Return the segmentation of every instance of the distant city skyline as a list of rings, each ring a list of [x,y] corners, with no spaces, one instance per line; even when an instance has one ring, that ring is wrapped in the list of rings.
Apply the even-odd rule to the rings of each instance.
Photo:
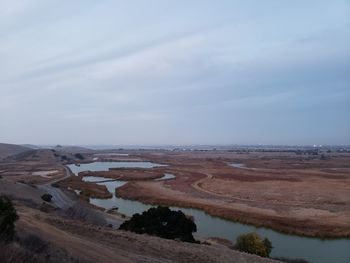
[[[5,143],[46,145],[50,144],[77,145],[312,145],[350,145],[350,1],[325,1],[265,1],[203,0],[177,1],[173,0],[89,1],[0,0],[0,141]]]

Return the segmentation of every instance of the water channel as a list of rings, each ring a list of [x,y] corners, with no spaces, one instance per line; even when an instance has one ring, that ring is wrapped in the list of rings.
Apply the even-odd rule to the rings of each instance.
[[[194,209],[172,207],[170,209],[181,210],[186,214],[193,216],[197,227],[197,231],[196,235],[202,237],[220,237],[228,239],[234,242],[237,236],[251,232],[255,232],[264,237],[267,237],[272,243],[274,247],[270,257],[302,258],[314,263],[350,263],[350,239],[344,239],[324,240],[316,238],[310,238],[284,234],[265,228],[259,228],[249,225],[229,221],[216,217],[211,216],[200,210]],[[113,207],[118,207],[118,211],[130,217],[133,213],[141,213],[153,206],[144,204],[140,202],[123,199],[115,196],[115,189],[127,183],[123,181],[111,181],[98,183],[100,181],[111,180],[109,178],[89,176],[84,178],[84,180],[103,185],[114,195],[109,199],[97,199],[91,198],[90,203],[103,208],[109,209]],[[107,171],[111,168],[150,168],[163,166],[164,165],[147,162],[93,162],[95,163],[83,164],[77,166],[73,164],[68,166],[74,174],[84,171]],[[157,180],[169,180],[174,179],[174,175],[166,174]]]

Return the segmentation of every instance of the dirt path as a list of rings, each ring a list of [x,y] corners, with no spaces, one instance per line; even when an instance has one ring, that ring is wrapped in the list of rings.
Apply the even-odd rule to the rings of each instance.
[[[61,209],[66,209],[75,205],[79,203],[78,199],[74,199],[72,198],[59,188],[53,187],[52,184],[57,183],[66,179],[72,176],[72,171],[71,173],[70,169],[65,166],[64,167],[66,172],[66,176],[54,180],[49,182],[42,185],[38,185],[38,188],[44,192],[48,193],[52,195],[52,202],[53,204]],[[102,214],[105,219],[106,219],[107,223],[113,226],[113,228],[118,228],[122,224],[124,220],[120,219],[115,216],[101,212],[96,210],[98,212]]]
[[[61,189],[53,187],[52,184],[57,183],[70,177],[71,176],[71,172],[68,168],[64,166],[66,173],[64,177],[56,179],[47,183],[40,185],[38,185],[38,188],[52,195],[52,202],[58,207],[62,209],[69,207],[73,205],[74,205],[75,201],[63,192]]]

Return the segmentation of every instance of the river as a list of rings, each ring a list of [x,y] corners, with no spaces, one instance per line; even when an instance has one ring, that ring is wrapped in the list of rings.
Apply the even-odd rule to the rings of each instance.
[[[194,209],[171,207],[171,209],[180,210],[193,217],[197,226],[197,231],[196,235],[202,237],[220,237],[228,239],[234,242],[237,236],[251,232],[255,232],[264,237],[266,237],[272,242],[273,246],[271,257],[303,258],[313,263],[350,263],[350,239],[340,239],[326,240],[283,234],[267,228],[259,228],[249,225],[234,222],[211,216],[200,210]],[[97,184],[105,185],[109,191],[114,195],[109,199],[102,199],[90,198],[90,203],[103,208],[109,209],[113,207],[118,207],[119,212],[129,216],[135,213],[141,213],[153,206],[144,204],[140,202],[123,199],[115,196],[115,189],[127,183],[123,181],[113,181],[98,183],[98,181],[110,180],[110,178],[96,177],[92,176],[83,180],[97,182]],[[93,163],[77,165],[67,165],[75,175],[83,171],[107,171],[111,168],[150,168],[164,166],[164,165],[147,162],[95,162]],[[173,179],[173,175],[167,174],[161,179]]]

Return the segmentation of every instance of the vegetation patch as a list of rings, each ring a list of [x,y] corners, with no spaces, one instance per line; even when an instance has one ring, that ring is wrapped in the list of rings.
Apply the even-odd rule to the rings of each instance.
[[[264,257],[269,257],[273,247],[272,244],[269,239],[265,238],[261,238],[258,234],[254,233],[250,233],[238,236],[236,241],[235,248],[240,251],[252,254],[255,254]]]
[[[75,156],[77,159],[84,160],[85,158],[82,154],[78,153],[76,154],[75,155]]]
[[[48,193],[44,194],[41,196],[42,200],[43,200],[47,202],[51,202],[52,198],[52,195],[50,194],[46,194]]]
[[[172,211],[167,207],[158,206],[158,207],[149,209],[141,214],[134,214],[131,219],[126,221],[121,225],[119,229],[124,230],[135,232],[139,234],[146,234],[158,236],[163,238],[170,239],[180,240],[186,242],[196,242],[193,237],[192,233],[197,231],[196,224],[190,219],[181,211]]]
[[[79,202],[70,207],[64,211],[65,216],[70,219],[84,221],[95,225],[102,226],[106,226],[107,222],[105,218],[99,213],[93,209],[90,208],[82,203]]]
[[[8,197],[2,196],[0,196],[0,242],[2,242],[6,243],[12,241],[14,237],[15,231],[15,222],[18,218],[17,212],[16,211],[11,201]]]

